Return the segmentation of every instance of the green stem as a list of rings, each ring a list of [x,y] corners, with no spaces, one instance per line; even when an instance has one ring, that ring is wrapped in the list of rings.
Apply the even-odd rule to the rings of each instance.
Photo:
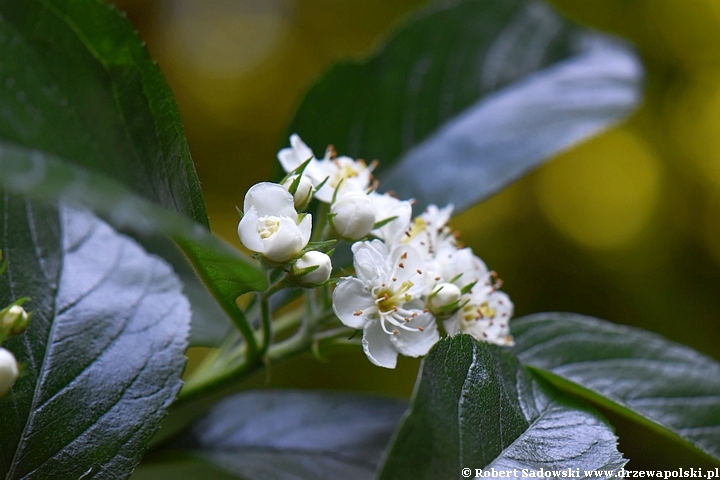
[[[178,246],[189,260],[195,271],[209,291],[233,322],[244,338],[247,345],[247,352],[248,358],[254,358],[258,357],[258,347],[254,332],[241,309],[235,303],[237,297],[229,298],[226,293],[219,291],[216,281],[211,277],[205,264],[197,258],[204,253],[194,245],[181,238],[174,237],[173,239]]]
[[[312,236],[310,241],[313,242],[323,239],[323,234],[325,230],[325,226],[327,222],[327,216],[329,212],[329,204],[321,202],[316,213],[317,220],[317,224],[313,228]]]
[[[272,325],[269,302],[269,290],[261,294],[260,293],[261,322],[263,337],[259,353],[261,357],[265,355],[270,345],[272,338]]]

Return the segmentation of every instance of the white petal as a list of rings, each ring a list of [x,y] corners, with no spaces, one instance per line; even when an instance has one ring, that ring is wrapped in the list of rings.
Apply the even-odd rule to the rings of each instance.
[[[397,245],[390,253],[389,258],[392,263],[392,277],[397,278],[398,283],[409,280],[414,284],[413,292],[421,293],[430,288],[428,273],[429,267],[417,251],[413,247],[406,245]]]
[[[353,261],[355,269],[355,273],[357,277],[367,282],[378,278],[384,276],[386,268],[386,261],[388,254],[387,248],[384,243],[378,240],[374,240],[369,242],[357,242],[352,245]]]
[[[261,182],[251,187],[245,195],[244,206],[243,212],[247,212],[251,207],[255,207],[259,217],[267,216],[290,217],[293,221],[297,221],[297,213],[294,206],[294,201],[293,197],[282,185],[269,182]]]
[[[303,218],[298,224],[299,229],[303,240],[303,249],[307,244],[311,236],[312,224],[312,214],[306,214]]]
[[[265,247],[259,234],[258,229],[258,214],[254,207],[249,208],[251,209],[245,211],[243,218],[240,221],[238,227],[238,235],[241,242],[245,247],[254,252],[261,253],[265,253]]]
[[[14,355],[8,350],[4,348],[0,348],[0,397],[2,397],[9,392],[19,375],[19,370],[17,361]]]
[[[378,320],[367,323],[364,328],[362,342],[364,351],[369,360],[376,365],[387,368],[395,368],[398,354],[391,341],[388,334],[384,332]]]
[[[443,322],[443,325],[445,330],[449,336],[454,336],[460,332],[460,320],[459,318],[460,312],[457,312],[449,318]]]
[[[421,216],[426,221],[428,225],[435,229],[439,229],[445,226],[450,220],[454,206],[450,204],[440,210],[435,204],[428,206]]]
[[[372,298],[365,288],[365,283],[357,278],[351,277],[345,277],[338,282],[333,294],[333,310],[342,323],[349,327],[359,329],[363,327],[367,321],[366,315],[355,315],[355,313],[375,306]]]
[[[283,262],[289,260],[300,252],[305,246],[307,242],[304,239],[302,233],[297,225],[290,218],[284,217],[279,217],[280,225],[276,232],[267,238],[262,239],[265,251],[264,254],[267,258],[277,262]]]
[[[357,193],[339,198],[331,205],[331,213],[334,215],[333,220],[333,225],[338,233],[343,237],[354,240],[364,237],[369,234],[375,223],[376,213],[372,202],[366,194],[362,193]]]
[[[291,148],[284,148],[278,152],[277,157],[285,171],[289,173],[294,170],[310,158],[314,157],[313,153],[305,143],[300,138],[297,134],[292,134],[290,140]]]
[[[410,221],[412,214],[412,207],[410,201],[403,201],[386,194],[379,194],[375,192],[371,192],[369,196],[376,210],[376,223],[391,217],[398,217],[385,225],[372,231],[373,235],[377,236],[387,242],[392,242],[397,241],[410,225]]]
[[[444,258],[438,258],[437,264],[440,264],[438,268],[444,281],[448,281],[461,275],[455,283],[461,287],[476,281],[483,279],[487,276],[488,270],[484,262],[473,253],[471,248],[464,248],[450,253]]]
[[[411,327],[423,326],[424,331],[412,331],[400,330],[398,334],[390,336],[390,340],[394,345],[398,352],[406,356],[417,357],[425,355],[430,349],[439,339],[439,334],[435,323],[434,318],[431,314],[428,313],[417,316],[407,325]]]

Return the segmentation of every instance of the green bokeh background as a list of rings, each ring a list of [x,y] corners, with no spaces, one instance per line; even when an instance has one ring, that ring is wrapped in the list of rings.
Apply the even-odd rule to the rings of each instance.
[[[713,0],[556,0],[552,2],[570,17],[584,24],[620,34],[637,45],[647,66],[646,95],[643,106],[626,122],[572,149],[486,202],[456,217],[452,224],[462,232],[462,240],[500,274],[516,308],[516,316],[542,311],[572,311],[645,328],[697,349],[720,361],[720,324],[720,2]],[[288,142],[280,137],[303,93],[323,70],[338,59],[360,58],[374,50],[401,19],[424,2],[417,0],[119,0],[166,76],[177,99],[205,195],[213,231],[238,247],[235,209],[249,186],[270,176],[277,149]],[[393,372],[371,366],[360,351],[335,351],[324,363],[308,357],[273,370],[249,382],[249,386],[338,388],[371,391],[407,398],[411,393],[419,361],[404,359]],[[703,460],[613,418],[632,469],[710,466]],[[203,352],[191,352],[195,360]]]

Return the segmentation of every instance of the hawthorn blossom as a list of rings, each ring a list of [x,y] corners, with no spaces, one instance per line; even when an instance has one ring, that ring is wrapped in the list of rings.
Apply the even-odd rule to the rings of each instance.
[[[5,332],[11,335],[18,335],[24,332],[30,320],[30,316],[21,305],[14,305],[9,306],[2,310],[0,310],[0,332]]]
[[[251,187],[246,194],[244,202],[243,217],[238,226],[238,233],[241,243],[250,250],[258,253],[275,262],[285,262],[299,254],[306,246],[310,238],[312,226],[312,219],[310,214],[300,217],[295,209],[293,196],[281,185],[267,182],[262,182]]]
[[[482,287],[473,287],[473,292],[469,297],[467,303],[462,307],[450,318],[443,323],[448,335],[454,335],[458,333],[467,333],[478,340],[499,345],[510,346],[515,345],[509,329],[509,320],[513,313],[513,304],[505,293],[492,288]]]
[[[323,252],[311,250],[307,252],[294,263],[293,270],[298,279],[303,285],[312,286],[323,284],[329,280],[332,270],[332,263],[330,257]],[[316,267],[316,269],[304,274],[299,274],[302,270],[306,269]]]
[[[371,233],[382,240],[387,244],[393,245],[399,241],[406,230],[409,228],[412,215],[412,202],[398,199],[388,194],[380,194],[373,191],[368,196],[372,202],[376,213],[376,224],[391,218],[396,217],[394,219],[386,223],[378,228],[374,228]]]
[[[363,330],[363,349],[371,363],[391,369],[396,366],[398,353],[413,357],[424,356],[439,338],[434,317],[425,308],[424,296],[428,293],[428,276],[422,271],[425,265],[420,256],[412,247],[399,245],[391,250],[379,239],[368,242],[357,242],[352,247],[356,277],[345,277],[340,280],[333,294],[333,311],[346,326]]]
[[[361,160],[357,160],[344,156],[337,157],[331,146],[326,150],[324,158],[320,160],[315,157],[312,151],[300,138],[296,133],[290,136],[291,147],[280,150],[277,156],[284,170],[289,173],[294,171],[307,161],[310,160],[303,173],[309,177],[315,187],[322,186],[315,192],[315,198],[326,203],[332,203],[334,196],[337,200],[350,193],[367,192],[370,186],[374,164],[368,165]]]
[[[452,283],[439,283],[433,288],[432,292],[428,295],[427,304],[428,308],[436,317],[440,317],[444,316],[448,313],[452,313],[457,310],[460,301],[462,297],[462,291],[458,286]]]
[[[454,279],[455,285],[462,289],[468,290],[458,302],[458,310],[443,322],[445,329],[450,336],[459,333],[468,333],[478,340],[501,345],[513,345],[514,342],[509,329],[509,320],[512,316],[514,307],[508,296],[499,290],[501,283],[496,277],[495,272],[489,271],[482,260],[473,254],[470,248],[458,250],[454,256],[448,257],[442,267],[443,277]]]
[[[19,370],[17,361],[13,354],[8,350],[4,348],[0,348],[0,397],[1,397],[8,393],[17,379],[19,374]]]
[[[332,225],[341,237],[352,240],[357,240],[369,234],[373,228],[376,221],[376,213],[373,203],[365,193],[354,193],[342,197],[332,204],[330,212],[331,212]]]
[[[311,179],[305,175],[301,175],[296,189],[293,195],[294,202],[294,206],[298,211],[306,209],[313,197],[315,190]],[[292,194],[290,191],[293,183],[297,180],[298,176],[297,174],[288,177],[281,185]]]
[[[399,242],[415,247],[422,256],[424,260],[431,262],[437,258],[441,258],[453,253],[457,248],[457,243],[452,231],[447,225],[453,209],[453,205],[449,205],[441,209],[434,205],[429,205],[421,215],[415,218]]]

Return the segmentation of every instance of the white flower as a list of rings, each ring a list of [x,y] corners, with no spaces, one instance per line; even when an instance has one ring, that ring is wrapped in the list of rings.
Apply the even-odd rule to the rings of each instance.
[[[364,193],[369,189],[373,171],[375,164],[369,166],[360,160],[354,160],[349,157],[343,156],[334,158],[326,158],[318,163],[320,172],[319,177],[323,182],[327,177],[327,182],[318,190],[315,196],[320,200],[327,203],[331,203],[334,195],[338,200],[347,195],[357,193]]]
[[[369,234],[373,228],[376,220],[376,213],[373,204],[368,195],[361,193],[346,195],[333,203],[330,211],[332,215],[332,224],[336,231],[344,238],[355,240],[362,238]]]
[[[400,200],[388,194],[379,194],[373,191],[368,196],[372,202],[376,213],[376,223],[381,222],[386,219],[396,217],[393,220],[370,232],[375,236],[383,240],[386,244],[393,245],[400,240],[405,231],[409,228],[412,215],[412,205],[410,201]]]
[[[307,175],[301,175],[296,191],[293,195],[295,210],[304,210],[308,205],[312,199],[314,188],[312,181]],[[289,191],[293,183],[297,179],[298,175],[291,175],[281,184],[285,189]]]
[[[402,239],[401,242],[415,247],[420,253],[426,261],[430,261],[440,256],[450,254],[456,250],[457,243],[451,229],[447,225],[453,210],[453,206],[449,205],[441,209],[434,205],[430,205],[421,215],[415,218]]]
[[[307,244],[310,238],[312,223],[311,215],[305,215],[300,219],[294,207],[293,196],[279,184],[264,182],[255,185],[249,189],[245,197],[244,206],[244,214],[238,226],[238,234],[243,245],[250,250],[259,253],[276,262],[284,262],[296,256]]]
[[[498,290],[499,283],[493,284],[494,272],[489,272],[483,279],[474,285],[468,294],[464,295],[460,303],[463,305],[454,315],[444,322],[444,327],[449,335],[454,335],[461,332],[468,333],[478,340],[496,344],[510,346],[514,344],[509,328],[509,321],[513,313],[514,305],[506,294]]]
[[[398,246],[389,251],[384,243],[378,240],[367,242],[357,242],[352,247],[356,277],[346,277],[340,280],[333,294],[333,310],[341,321],[350,328],[363,329],[363,348],[367,356],[374,364],[388,368],[395,368],[398,353],[413,357],[424,356],[439,338],[433,315],[424,310],[424,296],[429,288],[426,274],[422,270],[424,263],[418,253],[412,247]]]
[[[308,251],[294,263],[294,272],[317,266],[318,268],[308,273],[299,276],[299,280],[305,285],[313,286],[325,283],[330,277],[332,270],[332,265],[330,257],[325,253],[317,251]]]
[[[0,398],[9,392],[16,380],[19,374],[18,364],[13,354],[8,350],[4,348],[0,348]]]
[[[300,138],[297,134],[293,134],[290,138],[291,147],[282,149],[278,152],[277,157],[281,164],[284,170],[288,173],[292,172],[305,162],[311,160],[310,164],[308,165],[308,169],[313,162],[313,161],[318,162],[312,151]]]
[[[277,156],[284,170],[289,173],[295,170],[306,161],[310,160],[303,173],[312,180],[313,186],[317,187],[324,182],[323,186],[314,194],[316,198],[325,203],[331,203],[337,189],[337,199],[341,198],[347,194],[367,191],[370,185],[374,164],[368,165],[361,161],[344,156],[335,157],[332,149],[328,148],[323,159],[319,161],[310,149],[300,138],[296,133],[290,136],[291,148],[286,148],[279,151]]]
[[[434,270],[442,280],[436,279],[438,281],[451,282],[461,288],[475,282],[482,284],[489,281],[490,274],[488,269],[484,262],[474,254],[471,248],[465,248],[461,249],[442,249],[438,256],[433,261]]]

